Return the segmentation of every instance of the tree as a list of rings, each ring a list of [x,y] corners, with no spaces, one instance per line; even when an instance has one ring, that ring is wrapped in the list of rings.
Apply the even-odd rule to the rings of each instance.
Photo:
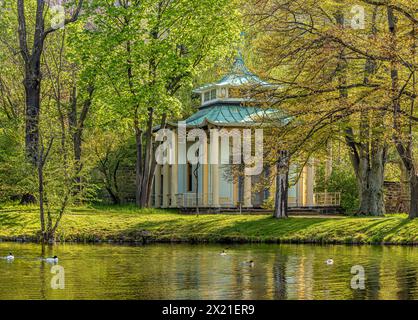
[[[276,172],[276,185],[275,200],[274,217],[279,218],[288,218],[288,199],[289,177],[289,155],[287,151],[281,151],[279,158],[277,161]]]
[[[203,69],[224,54],[224,50],[233,39],[236,30],[234,2],[223,0],[209,0],[194,2],[179,0],[118,1],[115,5],[101,0],[95,2],[92,8],[94,30],[91,34],[91,41],[97,49],[107,54],[102,66],[103,71],[108,77],[108,85],[97,89],[106,97],[106,101],[120,117],[125,118],[135,133],[137,154],[136,169],[136,202],[139,207],[148,206],[150,198],[155,168],[154,153],[157,147],[152,138],[156,120],[164,128],[167,117],[178,118],[181,113],[181,104],[177,96],[179,89],[190,84],[193,77],[199,68]]]
[[[43,112],[38,117],[39,147],[36,164],[38,176],[38,191],[41,227],[41,238],[43,242],[55,241],[56,232],[66,211],[67,206],[71,203],[74,193],[75,178],[79,173],[77,164],[72,157],[71,138],[70,114],[73,96],[73,73],[67,55],[67,30],[63,29],[50,37],[42,55],[43,59],[44,88],[41,92],[41,97]]]
[[[382,53],[381,47],[385,40],[382,34],[381,10],[372,5],[368,7],[372,17],[367,27],[362,30],[352,28],[343,11],[351,1],[323,1],[270,1],[255,1],[256,9],[249,15],[251,22],[261,30],[255,41],[263,59],[262,61],[272,81],[278,84],[278,89],[273,91],[270,98],[273,102],[270,106],[283,109],[293,121],[283,128],[283,138],[294,139],[294,144],[302,148],[313,150],[312,145],[320,145],[325,146],[327,141],[343,139],[351,153],[352,164],[358,181],[360,204],[358,212],[362,214],[384,215],[384,200],[383,193],[384,171],[389,138],[388,127],[390,122],[387,105],[382,105],[382,97],[387,95],[387,80],[382,63],[389,61]]]
[[[405,84],[401,87],[400,82],[401,73],[398,69],[401,64],[399,60],[400,33],[398,21],[395,11],[400,11],[386,3],[387,17],[387,22],[389,33],[389,46],[390,74],[391,80],[390,97],[393,110],[393,129],[394,127],[393,139],[397,150],[406,169],[410,184],[410,210],[409,214],[410,218],[414,218],[418,217],[418,174],[415,163],[413,153],[413,128],[412,117],[415,113],[416,86],[415,71],[417,67],[415,59],[416,57],[416,36],[415,29],[418,25],[414,19],[412,11],[401,11],[412,23],[410,34],[410,39],[411,43],[408,47],[411,61],[406,66],[409,72],[409,78]],[[408,82],[411,82],[410,86],[413,96],[404,100],[402,95],[408,85]],[[410,118],[403,122],[402,108],[406,103]]]
[[[24,72],[24,79],[23,83],[25,90],[26,121],[25,132],[25,136],[26,150],[28,158],[33,164],[36,164],[39,151],[39,115],[41,107],[41,100],[40,102],[42,76],[41,69],[41,58],[47,36],[58,29],[52,25],[50,28],[45,28],[45,0],[37,0],[35,19],[35,24],[29,29],[33,30],[32,45],[31,47],[28,42],[28,32],[27,21],[25,13],[25,0],[17,0],[18,27],[19,43],[19,51],[23,60]],[[63,21],[63,26],[76,21],[81,10],[83,0],[79,0],[77,7],[71,17]]]

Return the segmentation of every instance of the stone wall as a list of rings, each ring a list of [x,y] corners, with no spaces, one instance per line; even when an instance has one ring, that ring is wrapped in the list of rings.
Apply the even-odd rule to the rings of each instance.
[[[403,213],[408,212],[409,202],[409,197],[407,189],[404,184],[397,182],[384,182],[385,196],[385,201],[386,213]]]

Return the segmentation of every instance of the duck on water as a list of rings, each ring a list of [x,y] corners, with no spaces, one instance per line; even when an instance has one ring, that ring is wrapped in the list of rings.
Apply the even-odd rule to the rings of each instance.
[[[48,263],[58,263],[58,258],[59,257],[55,256],[51,258],[45,258],[44,261],[46,261]]]
[[[3,258],[6,259],[8,261],[13,261],[14,259],[14,255],[11,253],[10,253],[5,257]]]

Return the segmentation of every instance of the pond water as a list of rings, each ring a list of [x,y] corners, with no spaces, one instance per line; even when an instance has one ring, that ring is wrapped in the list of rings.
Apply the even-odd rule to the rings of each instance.
[[[0,246],[0,256],[5,256],[10,251],[14,253],[15,259],[12,263],[0,258],[0,299],[418,299],[418,248],[410,247],[282,245],[239,245],[229,246],[226,257],[219,254],[226,246],[211,245],[156,244],[144,246],[110,245],[85,245],[67,244],[45,247],[43,253],[40,245],[2,242]],[[55,275],[51,273],[52,265],[40,260],[41,255],[48,256],[57,255],[65,273],[65,289],[51,289],[51,281]],[[356,265],[363,266],[366,278],[364,290],[352,290],[351,285],[351,268]],[[328,265],[324,262],[331,257],[334,261],[334,265]],[[244,262],[254,260],[254,267]]]

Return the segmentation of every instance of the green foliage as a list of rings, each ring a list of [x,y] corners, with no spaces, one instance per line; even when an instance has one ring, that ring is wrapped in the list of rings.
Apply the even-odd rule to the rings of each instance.
[[[15,130],[5,128],[1,128],[0,133],[0,202],[3,202],[13,200],[20,200],[20,196],[24,194],[33,194],[36,189],[36,176],[34,173],[33,169],[25,160],[25,156],[23,151],[21,141],[19,136]]]
[[[132,119],[137,116],[142,126],[146,121],[146,111],[149,106],[154,106],[156,119],[160,119],[161,113],[168,112],[170,119],[177,119],[182,113],[182,97],[177,94],[179,89],[190,86],[195,76],[212,65],[230,50],[232,41],[239,32],[239,21],[234,1],[222,0],[186,1],[187,0],[163,1],[152,0],[137,2],[121,1],[118,6],[103,0],[96,0],[87,8],[84,23],[88,24],[89,28],[72,35],[72,41],[77,49],[72,56],[84,63],[86,59],[99,68],[102,80],[98,89],[100,98],[106,111],[105,117],[109,118],[109,110],[112,110],[111,117],[119,118],[122,124],[125,120],[132,126]]]
[[[95,0],[86,2],[78,21],[47,35],[41,65],[43,77],[42,82],[40,127],[41,145],[47,149],[50,139],[54,139],[44,170],[46,205],[52,207],[59,206],[64,194],[69,194],[72,202],[95,199],[96,185],[93,181],[95,170],[107,153],[111,163],[108,168],[112,172],[118,159],[122,159],[121,165],[133,165],[132,153],[133,137],[132,124],[136,105],[140,126],[144,126],[147,108],[154,105],[156,121],[164,111],[169,113],[169,120],[174,120],[190,110],[190,86],[198,76],[228,55],[240,30],[239,14],[236,1],[216,0],[188,1],[184,0],[166,1],[149,0],[141,2]],[[0,201],[7,201],[27,193],[37,195],[37,174],[35,168],[27,164],[24,153],[24,90],[22,84],[23,65],[18,51],[16,1],[5,0],[1,9],[0,31],[0,100]],[[75,116],[79,118],[81,109],[88,96],[86,89],[91,85],[95,88],[92,104],[84,126],[82,161],[81,171],[77,173],[72,137],[76,128],[69,125],[69,116],[75,97],[77,108]],[[28,43],[32,40],[36,3],[31,1],[25,1]],[[83,184],[81,193],[74,199],[72,180],[77,174]],[[45,11],[46,27],[50,27],[51,12],[47,6]],[[132,80],[127,75],[127,66],[132,67]],[[71,1],[63,1],[68,8],[75,4]]]
[[[359,204],[357,180],[351,166],[346,159],[340,162],[334,164],[332,173],[328,179],[325,179],[325,166],[323,163],[316,168],[316,179],[315,192],[341,192],[341,206],[347,213],[351,213],[358,209]]]
[[[124,198],[121,189],[134,189],[134,183],[130,187],[120,174],[124,169],[128,169],[132,177],[134,177],[135,171],[136,153],[134,137],[126,137],[119,132],[110,131],[104,131],[96,130],[94,134],[96,138],[90,140],[85,146],[85,150],[90,156],[92,161],[96,165],[90,170],[90,175],[94,183],[98,188],[98,193],[103,192],[96,197],[95,202],[101,202],[109,197],[114,204],[119,204]],[[103,191],[107,193],[105,196]]]

